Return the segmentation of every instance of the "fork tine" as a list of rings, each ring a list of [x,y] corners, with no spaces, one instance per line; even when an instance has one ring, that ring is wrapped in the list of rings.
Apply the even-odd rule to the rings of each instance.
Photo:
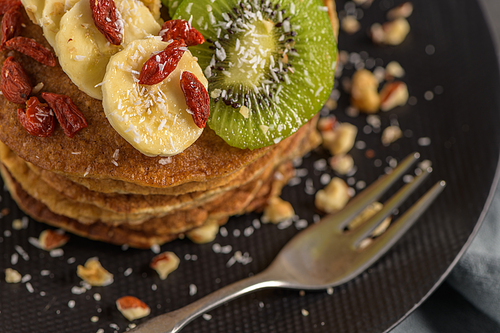
[[[397,180],[411,167],[420,156],[419,152],[414,152],[408,156],[402,161],[399,164],[391,173],[381,177],[352,199],[345,208],[335,215],[335,220],[341,221],[338,226],[339,230],[343,230],[347,226],[349,222],[371,203],[378,200],[392,185]]]
[[[411,182],[402,187],[400,190],[384,203],[383,208],[371,218],[358,228],[352,230],[352,233],[355,238],[354,247],[357,248],[362,240],[369,236],[381,222],[385,220],[389,215],[405,201],[428,176],[433,169],[427,168]]]
[[[380,236],[373,240],[364,251],[368,252],[374,257],[366,265],[368,266],[377,260],[391,248],[408,230],[426,210],[443,190],[446,186],[446,181],[439,181],[423,196],[411,207],[394,223],[389,228],[389,229]]]

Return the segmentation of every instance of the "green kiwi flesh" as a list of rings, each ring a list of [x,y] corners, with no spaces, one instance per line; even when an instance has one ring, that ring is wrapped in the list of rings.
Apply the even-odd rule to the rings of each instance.
[[[209,82],[209,93],[211,98],[209,126],[231,146],[254,149],[277,143],[295,132],[318,112],[328,98],[333,87],[336,62],[336,42],[326,9],[319,0],[184,0],[177,9],[174,19],[186,19],[206,38],[205,44],[189,48],[196,57]]]

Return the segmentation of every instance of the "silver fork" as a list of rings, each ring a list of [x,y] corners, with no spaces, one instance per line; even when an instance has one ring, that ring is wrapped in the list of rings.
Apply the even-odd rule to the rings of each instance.
[[[393,246],[413,224],[434,200],[446,185],[444,181],[439,181],[381,235],[372,240],[366,247],[360,247],[360,243],[372,234],[376,227],[397,209],[429,174],[431,169],[424,170],[389,199],[385,203],[382,209],[361,225],[353,229],[345,230],[351,221],[371,203],[378,200],[413,164],[419,157],[419,153],[413,153],[405,159],[391,173],[380,178],[358,195],[341,211],[333,215],[329,215],[292,238],[285,246],[267,269],[260,273],[224,287],[180,309],[155,317],[129,332],[139,333],[168,332],[178,332],[188,323],[200,315],[228,301],[256,290],[275,287],[305,290],[318,290],[340,285],[354,278],[370,266]]]

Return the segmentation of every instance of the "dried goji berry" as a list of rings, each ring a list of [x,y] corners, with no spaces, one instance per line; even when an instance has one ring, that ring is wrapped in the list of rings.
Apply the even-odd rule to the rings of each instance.
[[[187,46],[193,46],[203,44],[205,40],[202,34],[194,28],[190,26],[188,22],[180,19],[176,20],[165,21],[160,32],[160,36],[162,36],[163,41],[176,40],[182,39],[186,42]]]
[[[17,109],[17,115],[19,120],[22,125],[27,131],[30,135],[41,137],[46,137],[50,136],[53,132],[55,128],[55,122],[54,115],[52,111],[48,105],[39,101],[37,97],[31,97],[26,104],[26,112],[22,109]]]
[[[145,62],[139,76],[139,84],[154,85],[164,80],[176,68],[178,63],[187,49],[187,46],[183,39],[171,43],[161,52],[153,56]]]
[[[0,15],[4,15],[7,11],[15,6],[20,5],[21,5],[21,1],[19,0],[0,0]]]
[[[113,0],[90,0],[90,5],[92,12],[92,16],[95,24],[97,28],[105,37],[111,44],[116,45],[120,45],[122,41],[123,37],[122,25],[119,21],[119,14],[116,8],[115,4]]]
[[[76,133],[87,126],[87,123],[83,115],[76,105],[73,102],[70,97],[63,95],[52,93],[41,93],[42,97],[46,100],[54,112],[58,121],[60,124],[66,136],[73,138]]]
[[[2,37],[0,45],[0,49],[4,49],[6,41],[18,35],[19,35],[22,25],[22,11],[21,13],[22,4],[18,3],[9,9],[4,15],[2,19],[1,25]]]
[[[181,88],[184,94],[187,105],[192,115],[195,124],[200,128],[204,128],[209,117],[210,113],[210,98],[206,89],[196,76],[190,72],[184,70],[181,75],[180,82]]]
[[[57,63],[55,57],[51,51],[40,44],[34,40],[29,38],[19,36],[11,39],[6,42],[5,46],[9,49],[15,50],[24,54],[47,66],[54,67]]]
[[[14,103],[21,104],[25,103],[32,89],[32,85],[28,76],[21,64],[12,57],[8,57],[5,61],[2,68],[0,80],[0,88],[6,99]]]

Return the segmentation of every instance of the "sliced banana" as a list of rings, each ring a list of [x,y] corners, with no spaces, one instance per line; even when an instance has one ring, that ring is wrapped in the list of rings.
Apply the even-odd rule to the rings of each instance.
[[[161,15],[160,8],[161,10],[161,0],[141,0],[149,9],[152,14],[155,18],[161,24],[163,23],[160,17]]]
[[[41,20],[44,7],[46,1],[44,0],[21,0],[21,2],[25,8],[28,16],[32,22],[38,25],[41,25]]]
[[[123,27],[123,40],[122,45],[118,46],[111,45],[100,31],[95,26],[88,0],[81,0],[62,16],[60,23],[60,28],[55,37],[55,50],[62,68],[75,84],[84,92],[95,99],[103,99],[102,90],[100,85],[103,80],[105,70],[111,56],[121,50],[125,46],[134,40],[143,38],[149,35],[157,35],[161,28],[148,9],[142,2],[135,0],[115,0],[116,7],[121,16]]]
[[[202,133],[203,129],[198,128],[195,124],[186,104],[184,95],[180,86],[180,76],[182,71],[188,71],[194,74],[204,86],[208,88],[208,82],[197,62],[190,52],[186,51],[174,71],[163,81],[155,85],[139,85],[138,77],[144,63],[156,52],[164,50],[168,44],[156,38],[149,38],[132,42],[122,51],[113,56],[108,65],[102,88],[104,110],[110,123],[119,134],[133,146],[147,156],[172,156],[180,153],[193,144]]]
[[[79,0],[45,0],[45,5],[43,9],[42,16],[40,20],[40,25],[42,26],[44,35],[50,45],[54,48],[56,47],[55,38],[60,29],[60,23],[62,16],[74,6]]]

